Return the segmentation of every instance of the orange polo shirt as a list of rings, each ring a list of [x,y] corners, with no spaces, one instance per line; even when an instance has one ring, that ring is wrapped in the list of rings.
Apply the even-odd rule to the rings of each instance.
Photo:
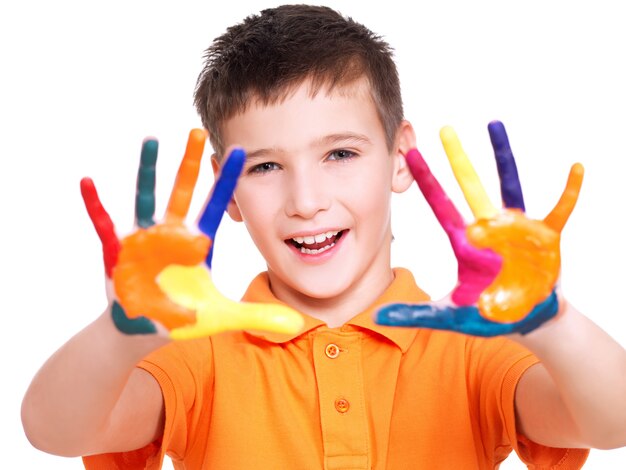
[[[513,393],[520,376],[538,360],[522,347],[504,338],[486,339],[424,329],[395,328],[376,325],[372,319],[375,309],[384,303],[426,301],[427,295],[417,287],[411,272],[398,267],[393,283],[371,307],[340,328],[329,328],[320,321],[307,316],[305,329],[297,335],[250,332],[227,332],[203,339],[172,343],[148,356],[139,366],[152,373],[161,386],[165,403],[165,426],[162,440],[137,451],[86,457],[84,461],[87,469],[159,469],[166,453],[177,470],[202,469],[227,470],[249,469],[346,470],[369,469],[493,469],[514,449],[530,468],[580,469],[589,451],[577,449],[555,449],[537,445],[516,434]],[[244,296],[245,301],[278,302],[270,290],[266,273],[256,276]]]

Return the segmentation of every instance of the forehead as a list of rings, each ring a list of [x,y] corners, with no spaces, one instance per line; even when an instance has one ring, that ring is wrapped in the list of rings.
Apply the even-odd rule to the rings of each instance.
[[[247,108],[225,122],[223,127],[224,146],[239,145],[248,151],[254,151],[257,147],[272,148],[276,147],[293,150],[322,141],[329,135],[346,134],[360,134],[374,143],[385,142],[384,130],[371,94],[367,80],[359,79],[351,83],[331,88],[323,85],[316,90],[308,80],[288,90],[281,99],[273,103],[266,104],[256,99]]]

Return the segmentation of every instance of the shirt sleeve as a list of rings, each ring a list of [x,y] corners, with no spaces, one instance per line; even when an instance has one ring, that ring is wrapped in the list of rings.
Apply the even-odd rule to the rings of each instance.
[[[526,370],[539,362],[538,358],[521,346],[505,338],[486,339],[476,339],[470,361],[471,375],[478,385],[476,389],[476,401],[479,407],[480,424],[483,441],[491,444],[496,451],[496,463],[505,459],[512,448],[521,460],[532,470],[554,469],[571,470],[582,468],[589,454],[589,449],[563,448],[554,448],[535,443],[518,433],[516,426],[515,405],[515,391],[520,379]]]
[[[210,338],[178,342],[174,342],[154,352],[141,361],[137,366],[149,372],[158,382],[164,398],[165,420],[163,436],[158,440],[142,448],[130,451],[82,457],[85,468],[89,470],[157,470],[161,468],[166,454],[174,460],[183,460],[190,441],[189,430],[195,427],[193,421],[199,415],[194,411],[207,403],[201,398],[206,396],[206,384],[212,382],[212,363]]]

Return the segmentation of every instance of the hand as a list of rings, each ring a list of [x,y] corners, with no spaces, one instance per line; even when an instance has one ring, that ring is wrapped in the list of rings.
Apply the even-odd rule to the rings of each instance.
[[[441,138],[453,171],[476,220],[469,227],[434,177],[417,149],[410,150],[405,158],[417,183],[439,222],[449,238],[458,263],[458,283],[449,297],[439,302],[412,305],[400,304],[387,305],[378,311],[376,321],[381,324],[395,326],[413,326],[449,330],[479,336],[493,336],[514,333],[527,333],[555,316],[559,310],[558,299],[555,291],[560,269],[560,234],[576,203],[582,182],[583,168],[579,163],[572,166],[566,187],[560,199],[549,215],[542,220],[534,220],[527,217],[515,162],[503,124],[495,120],[488,127],[497,163],[504,209],[498,210],[493,206],[485,192],[454,131],[448,127],[441,130]]]
[[[164,219],[160,224],[153,221],[155,206],[155,170],[159,143],[154,139],[144,140],[137,181],[135,231],[119,241],[112,220],[100,202],[93,181],[85,177],[81,182],[81,191],[87,210],[102,244],[106,276],[113,286],[111,294],[111,311],[114,323],[119,330],[128,334],[167,334],[174,339],[185,339],[204,336],[227,330],[250,328],[282,332],[299,331],[303,323],[302,317],[295,311],[283,305],[241,303],[226,299],[214,286],[209,273],[212,246],[216,231],[232,195],[245,160],[245,153],[240,149],[233,150],[224,164],[211,196],[199,221],[199,227],[203,234],[192,233],[184,225],[197,179],[206,136],[204,130],[194,129],[190,133],[186,151],[180,166]]]

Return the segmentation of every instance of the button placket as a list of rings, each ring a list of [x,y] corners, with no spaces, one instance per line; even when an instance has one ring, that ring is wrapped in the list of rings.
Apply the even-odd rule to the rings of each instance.
[[[349,455],[359,463],[351,467],[355,469],[369,468],[370,457],[369,427],[365,407],[365,394],[363,388],[364,383],[362,365],[361,332],[334,332],[329,330],[317,332],[313,339],[313,356],[319,396],[321,422],[325,462],[325,468],[343,468],[345,458]]]

